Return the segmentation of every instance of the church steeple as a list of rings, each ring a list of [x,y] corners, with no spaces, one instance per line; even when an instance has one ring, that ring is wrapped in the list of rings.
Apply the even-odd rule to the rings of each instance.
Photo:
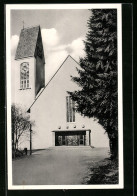
[[[43,46],[41,34],[40,26],[34,26],[36,27],[31,27],[22,29],[21,31],[19,40],[15,56],[16,64],[16,68],[19,80],[18,81],[18,88],[16,89],[17,93],[19,96],[19,100],[16,101],[22,101],[23,97],[24,101],[29,102],[31,106],[31,104],[34,100],[39,91],[45,86],[45,60]],[[28,105],[28,103],[25,104]]]
[[[39,46],[41,43],[41,50],[43,50],[43,46],[41,37],[40,26],[34,26],[36,27],[23,28],[21,31],[19,41],[16,52],[15,59],[15,60],[28,57],[34,57],[35,53],[36,47],[39,43]],[[39,41],[38,39],[39,37]]]

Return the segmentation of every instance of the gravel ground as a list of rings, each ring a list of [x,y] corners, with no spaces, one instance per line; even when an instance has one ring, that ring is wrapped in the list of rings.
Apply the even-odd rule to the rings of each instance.
[[[90,170],[91,166],[95,166],[98,162],[104,159],[109,157],[108,153],[109,149],[107,148],[101,148],[81,147],[53,147],[55,148],[50,148],[45,150],[37,151],[30,156],[27,156],[23,158],[15,160],[13,160],[13,185],[76,185],[83,184],[84,180],[84,179],[90,172]]]

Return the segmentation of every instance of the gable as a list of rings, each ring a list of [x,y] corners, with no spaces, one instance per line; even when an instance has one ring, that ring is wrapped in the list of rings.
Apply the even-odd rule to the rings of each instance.
[[[40,30],[40,26],[36,26],[36,27],[25,28],[21,30],[20,36],[16,52],[15,59],[15,60],[28,57],[33,57],[35,54],[36,45],[38,36]]]
[[[79,88],[78,85],[71,80],[71,76],[78,76],[78,71],[77,73],[76,67],[78,67],[78,63],[70,56],[68,56],[63,63],[59,68],[45,87],[40,93],[30,107],[28,111],[29,112],[32,106],[36,104],[41,100],[43,103],[45,95],[46,96],[50,96],[52,94],[60,94],[60,96],[63,92],[67,93],[67,91],[71,91],[75,90]]]

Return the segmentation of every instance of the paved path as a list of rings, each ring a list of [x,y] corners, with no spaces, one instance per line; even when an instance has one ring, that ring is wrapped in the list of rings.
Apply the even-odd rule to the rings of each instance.
[[[89,171],[89,167],[96,165],[96,161],[97,162],[107,157],[108,157],[108,148],[95,148],[93,149],[89,147],[56,147],[54,148],[50,148],[46,150],[37,151],[30,156],[28,156],[24,158],[16,160],[13,161],[13,184],[16,185],[75,185],[82,184],[83,180],[83,178],[87,176]]]

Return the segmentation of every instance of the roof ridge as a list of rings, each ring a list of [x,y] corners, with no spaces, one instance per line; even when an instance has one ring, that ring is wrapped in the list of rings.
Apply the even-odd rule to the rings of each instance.
[[[31,107],[33,106],[36,101],[47,87],[55,76],[61,68],[68,58],[71,57],[72,61],[73,59],[79,66],[79,63],[70,55],[68,55],[60,66],[55,73],[51,78],[44,88],[43,89],[35,99],[27,111],[28,112],[30,112]]]
[[[36,27],[40,27],[40,25],[34,25],[36,26],[31,26],[22,28],[21,30],[29,29],[32,28]]]

